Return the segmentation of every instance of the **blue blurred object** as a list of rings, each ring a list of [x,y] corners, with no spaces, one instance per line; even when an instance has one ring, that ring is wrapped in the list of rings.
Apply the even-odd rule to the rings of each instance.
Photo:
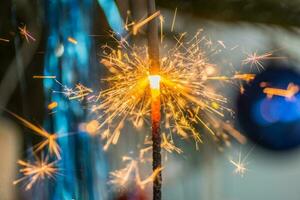
[[[98,2],[102,8],[104,13],[111,28],[118,36],[122,36],[125,32],[123,19],[122,18],[115,1],[113,0],[98,0]]]
[[[300,86],[300,74],[295,70],[284,65],[269,64],[269,67],[255,78],[253,82],[245,86],[245,92],[239,96],[237,103],[238,108],[237,111],[237,117],[242,127],[249,138],[256,143],[266,148],[274,150],[286,150],[294,148],[300,145],[300,94],[298,90]],[[267,95],[267,88],[271,89],[275,88],[284,93],[288,93],[292,94],[290,98],[283,95]]]
[[[108,194],[106,185],[108,172],[100,140],[91,136],[80,129],[80,123],[88,121],[89,119],[86,112],[82,107],[80,102],[76,100],[69,100],[63,93],[65,87],[72,88],[79,83],[91,88],[89,78],[90,73],[91,58],[90,53],[92,45],[90,34],[91,16],[93,9],[93,0],[52,0],[46,2],[46,22],[48,25],[47,47],[45,55],[45,63],[44,76],[56,76],[56,81],[52,79],[44,79],[44,90],[46,101],[46,105],[54,101],[58,103],[55,114],[51,115],[46,115],[44,125],[46,130],[52,131],[60,136],[58,140],[61,150],[61,154],[62,158],[59,162],[60,175],[56,179],[55,184],[49,184],[50,191],[46,199],[60,200],[83,199],[96,200],[107,199]],[[115,2],[111,0],[99,0],[100,5],[103,9],[113,30],[119,34],[123,33],[123,22]],[[76,44],[69,41],[69,37],[74,38]]]

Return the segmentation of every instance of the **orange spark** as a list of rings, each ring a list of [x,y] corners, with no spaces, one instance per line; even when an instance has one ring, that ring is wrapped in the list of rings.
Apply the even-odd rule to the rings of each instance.
[[[255,67],[259,70],[260,68],[264,70],[263,61],[267,60],[276,59],[282,59],[285,57],[274,57],[272,52],[268,52],[260,55],[257,54],[257,52],[254,52],[246,55],[249,56],[241,62],[244,64],[250,64],[250,67],[257,66]]]
[[[77,40],[71,37],[68,37],[68,41],[76,45],[78,43]]]
[[[209,76],[205,78],[208,80],[225,80],[223,81],[228,80],[243,80],[248,82],[254,79],[255,78],[255,74],[235,74],[235,75],[230,77],[226,76]]]
[[[183,151],[179,148],[175,146],[172,140],[170,142],[168,139],[166,135],[166,134],[163,133],[162,136],[162,140],[161,147],[166,150],[166,151],[170,153],[175,152],[179,154],[183,153]]]
[[[58,105],[58,103],[54,101],[55,102],[50,102],[52,103],[48,104],[48,109],[51,110],[57,107]]]
[[[33,41],[37,41],[35,39],[27,29],[26,25],[24,25],[22,29],[22,27],[18,27],[20,31],[20,34],[24,36],[22,37],[26,37],[25,38],[28,43],[30,39]]]
[[[173,32],[175,24],[177,13],[177,7],[176,7],[173,18],[171,28],[171,32]]]
[[[234,79],[244,80],[244,81],[248,82],[252,81],[255,77],[257,75],[253,74],[235,74],[233,78]]]
[[[38,75],[34,75],[33,78],[36,79],[54,79],[57,77],[55,76],[44,76]]]
[[[270,98],[273,98],[271,97],[275,95],[278,96],[285,97],[289,99],[291,99],[296,94],[299,92],[299,86],[292,83],[290,83],[287,88],[285,91],[285,89],[273,88],[270,87],[264,88],[263,92]]]
[[[136,35],[138,32],[138,30],[150,21],[159,16],[160,15],[160,11],[158,11],[156,12],[150,16],[143,20],[133,25],[133,35]]]
[[[70,100],[79,99],[79,100],[83,100],[85,96],[87,96],[93,92],[91,89],[86,87],[79,83],[80,84],[77,84],[74,90],[73,91],[73,92],[69,97]]]
[[[163,39],[164,37],[163,32],[163,28],[164,18],[161,14],[159,17],[160,23],[160,35],[161,43],[163,43]]]

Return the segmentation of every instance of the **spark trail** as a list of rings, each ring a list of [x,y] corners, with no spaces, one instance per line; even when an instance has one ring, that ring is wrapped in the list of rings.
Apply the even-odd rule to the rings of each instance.
[[[21,122],[28,128],[30,129],[36,134],[44,138],[44,141],[41,142],[34,146],[34,152],[38,152],[42,150],[46,147],[48,146],[49,153],[54,155],[59,159],[61,159],[61,151],[59,146],[56,140],[57,140],[58,136],[57,134],[51,134],[42,128],[38,126],[33,124],[20,116],[16,114],[9,111],[6,111],[9,113]]]

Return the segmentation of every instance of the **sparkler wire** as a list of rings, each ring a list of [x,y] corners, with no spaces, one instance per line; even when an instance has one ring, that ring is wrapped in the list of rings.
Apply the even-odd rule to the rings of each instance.
[[[151,113],[152,135],[152,151],[153,149],[152,158],[152,162],[153,172],[162,167],[161,158],[161,142],[160,127],[161,109],[160,100],[159,87],[157,88],[151,88],[151,93],[152,97],[151,104]],[[159,74],[160,69],[159,56],[159,46],[158,29],[157,18],[155,18],[148,23],[148,34],[147,32],[148,40],[148,52],[150,63],[150,75],[155,75]],[[161,196],[162,176],[161,171],[159,171],[154,179],[153,184],[153,200],[160,200]],[[155,0],[148,0],[147,2],[148,12],[148,16],[153,15],[156,11],[155,4]]]

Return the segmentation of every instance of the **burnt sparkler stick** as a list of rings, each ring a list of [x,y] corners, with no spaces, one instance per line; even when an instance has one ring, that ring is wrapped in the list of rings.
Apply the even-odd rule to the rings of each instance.
[[[151,93],[152,97],[151,106],[152,142],[153,152],[152,159],[152,163],[153,171],[161,167],[161,146],[160,123],[161,113],[160,107],[161,109],[160,100],[160,78],[159,73],[160,69],[159,56],[159,46],[158,29],[158,25],[157,18],[155,18],[148,23],[148,52],[150,63],[150,75],[149,77]],[[161,195],[162,175],[160,171],[155,178],[153,182],[153,200],[161,200]],[[148,16],[153,15],[156,11],[155,4],[155,0],[147,0]]]

